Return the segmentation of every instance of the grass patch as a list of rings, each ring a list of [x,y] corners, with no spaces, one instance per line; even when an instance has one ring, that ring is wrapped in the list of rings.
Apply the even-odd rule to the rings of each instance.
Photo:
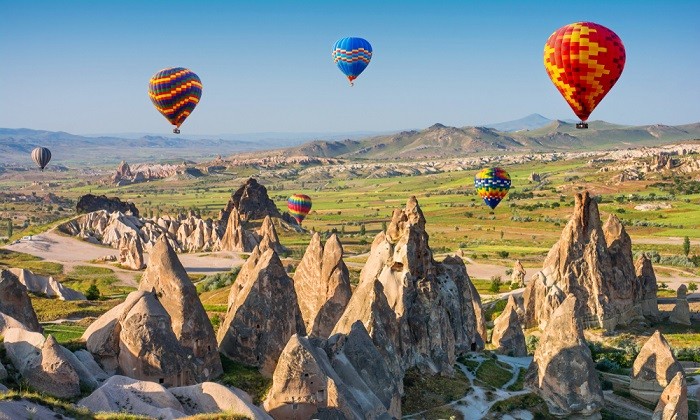
[[[90,286],[94,283],[99,289],[101,296],[116,297],[123,297],[130,292],[135,290],[135,288],[126,286],[118,286],[119,280],[112,269],[106,267],[84,266],[76,266],[71,272],[67,274],[63,284],[85,293]]]
[[[61,264],[53,262],[47,262],[38,257],[29,254],[17,252],[5,249],[0,249],[0,268],[18,268],[27,269],[37,274],[48,276],[53,276],[57,278],[61,277],[63,273],[63,267]]]
[[[480,295],[491,295],[494,293],[489,290],[491,284],[491,280],[479,279],[473,279],[472,277],[471,281]],[[501,291],[505,292],[507,288],[501,285]]]
[[[46,407],[59,414],[79,420],[91,420],[96,418],[88,409],[76,406],[68,402],[33,391],[21,390],[11,390],[6,393],[0,395],[0,401],[11,401],[26,400]],[[115,419],[118,417],[98,417],[102,419]],[[139,419],[142,417],[128,417],[130,418]]]
[[[259,405],[265,398],[272,384],[272,379],[264,377],[257,368],[245,365],[234,361],[222,355],[221,358],[224,373],[217,381],[227,385],[237,387],[247,392],[253,399],[254,404]]]
[[[456,369],[454,377],[446,377],[437,375],[433,376],[421,373],[417,368],[412,368],[407,371],[404,378],[404,394],[402,398],[402,410],[404,415],[408,415],[430,409],[441,407],[448,403],[463,397],[470,389],[470,384],[468,378],[460,371]]]
[[[487,418],[501,418],[506,414],[510,413],[517,410],[525,410],[533,414],[535,419],[554,419],[556,418],[549,413],[545,401],[535,394],[525,394],[516,396],[494,403]]]
[[[484,316],[486,321],[493,321],[502,313],[505,308],[507,304],[507,299],[500,299],[492,303],[488,304],[485,310]]]
[[[524,381],[527,370],[522,368],[518,368],[518,375],[516,381],[505,389],[512,392],[518,391],[522,391],[524,388]]]
[[[457,360],[458,362],[462,364],[473,374],[475,374],[477,369],[481,363],[481,361],[470,359],[464,356],[460,356]]]
[[[204,307],[205,311],[210,312],[223,312],[223,313],[227,312],[227,305],[215,304],[205,304]]]
[[[512,378],[513,374],[512,372],[500,366],[495,359],[487,359],[481,363],[476,372],[476,378],[486,384],[495,388],[501,388]]]
[[[35,296],[31,296],[32,305],[40,322],[46,322],[61,319],[72,319],[88,317],[98,317],[122,301],[116,299],[101,301],[66,301]]]
[[[59,344],[65,344],[77,342],[87,328],[83,326],[70,324],[64,323],[66,324],[51,324],[43,325],[44,335],[47,336],[50,334],[56,339]]]

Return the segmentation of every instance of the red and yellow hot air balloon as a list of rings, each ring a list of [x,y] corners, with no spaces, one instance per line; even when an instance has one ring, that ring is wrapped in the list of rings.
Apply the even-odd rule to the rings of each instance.
[[[300,225],[307,215],[311,209],[312,205],[311,199],[308,195],[300,194],[294,194],[288,198],[288,209],[291,215],[297,222]]]
[[[581,121],[576,128],[588,128],[586,121],[592,112],[619,79],[624,68],[626,56],[622,41],[613,31],[601,25],[590,22],[578,22],[564,26],[553,33],[546,42],[544,49],[544,66],[551,80]]]
[[[181,125],[193,111],[201,99],[202,91],[202,84],[200,79],[195,73],[188,69],[180,67],[162,69],[150,79],[148,93],[151,100],[156,108],[174,127],[173,132],[179,134]]]

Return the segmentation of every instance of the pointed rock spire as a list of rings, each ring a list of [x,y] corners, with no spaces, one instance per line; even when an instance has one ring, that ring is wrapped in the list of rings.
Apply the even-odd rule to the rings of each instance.
[[[683,369],[676,359],[668,343],[661,333],[657,330],[647,341],[643,346],[633,364],[630,386],[630,393],[636,398],[656,404],[665,387],[669,384],[677,373],[683,373]]]

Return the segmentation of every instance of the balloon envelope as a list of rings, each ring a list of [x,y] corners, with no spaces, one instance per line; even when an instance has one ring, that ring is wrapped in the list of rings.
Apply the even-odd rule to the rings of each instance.
[[[149,85],[149,97],[158,111],[177,129],[193,111],[200,100],[202,93],[202,86],[201,81],[195,73],[185,68],[178,67],[164,69],[155,74],[150,80]]]
[[[478,172],[475,177],[474,184],[478,194],[491,209],[494,209],[506,195],[511,186],[511,178],[507,171],[501,168],[496,167],[494,168],[486,168]]]
[[[294,194],[288,198],[288,209],[290,213],[296,220],[299,225],[300,225],[307,215],[311,209],[312,205],[311,199],[309,196],[302,194]]]
[[[586,121],[595,108],[610,90],[620,77],[624,68],[626,58],[625,49],[621,40],[613,31],[601,25],[590,22],[577,22],[563,27],[554,32],[547,41],[544,48],[544,64],[549,77],[575,113],[582,121]]]
[[[334,61],[340,70],[345,74],[352,85],[353,81],[361,74],[370,62],[372,55],[372,48],[369,42],[362,38],[352,37],[339,39],[334,45],[332,55]]]
[[[49,149],[44,147],[37,147],[31,152],[31,156],[35,163],[39,166],[42,172],[51,159],[51,153]]]

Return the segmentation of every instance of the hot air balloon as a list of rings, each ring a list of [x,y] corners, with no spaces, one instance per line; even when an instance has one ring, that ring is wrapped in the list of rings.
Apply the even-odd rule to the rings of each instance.
[[[49,149],[44,147],[36,147],[31,153],[31,157],[34,161],[40,168],[41,172],[46,167],[51,159],[51,153]]]
[[[296,220],[299,225],[300,225],[307,215],[311,209],[312,205],[311,199],[309,196],[302,194],[294,194],[288,198],[288,209],[290,213]]]
[[[347,77],[351,86],[354,86],[354,81],[364,70],[370,62],[372,55],[372,48],[369,42],[362,38],[350,37],[340,39],[336,42],[333,48],[332,55],[334,61],[338,67]]]
[[[474,184],[478,194],[491,209],[495,208],[507,194],[511,186],[511,178],[507,171],[501,168],[496,167],[494,168],[485,168],[477,173],[474,180]]]
[[[149,87],[149,97],[158,111],[176,127],[172,131],[178,135],[180,132],[179,127],[193,111],[200,100],[202,92],[202,86],[201,81],[195,73],[185,68],[178,67],[164,69],[155,74],[150,80]]]
[[[563,27],[554,32],[547,41],[544,48],[544,65],[551,80],[581,121],[576,128],[588,128],[586,121],[595,108],[619,79],[624,68],[626,56],[622,41],[613,31],[601,25],[590,22],[577,22]]]

